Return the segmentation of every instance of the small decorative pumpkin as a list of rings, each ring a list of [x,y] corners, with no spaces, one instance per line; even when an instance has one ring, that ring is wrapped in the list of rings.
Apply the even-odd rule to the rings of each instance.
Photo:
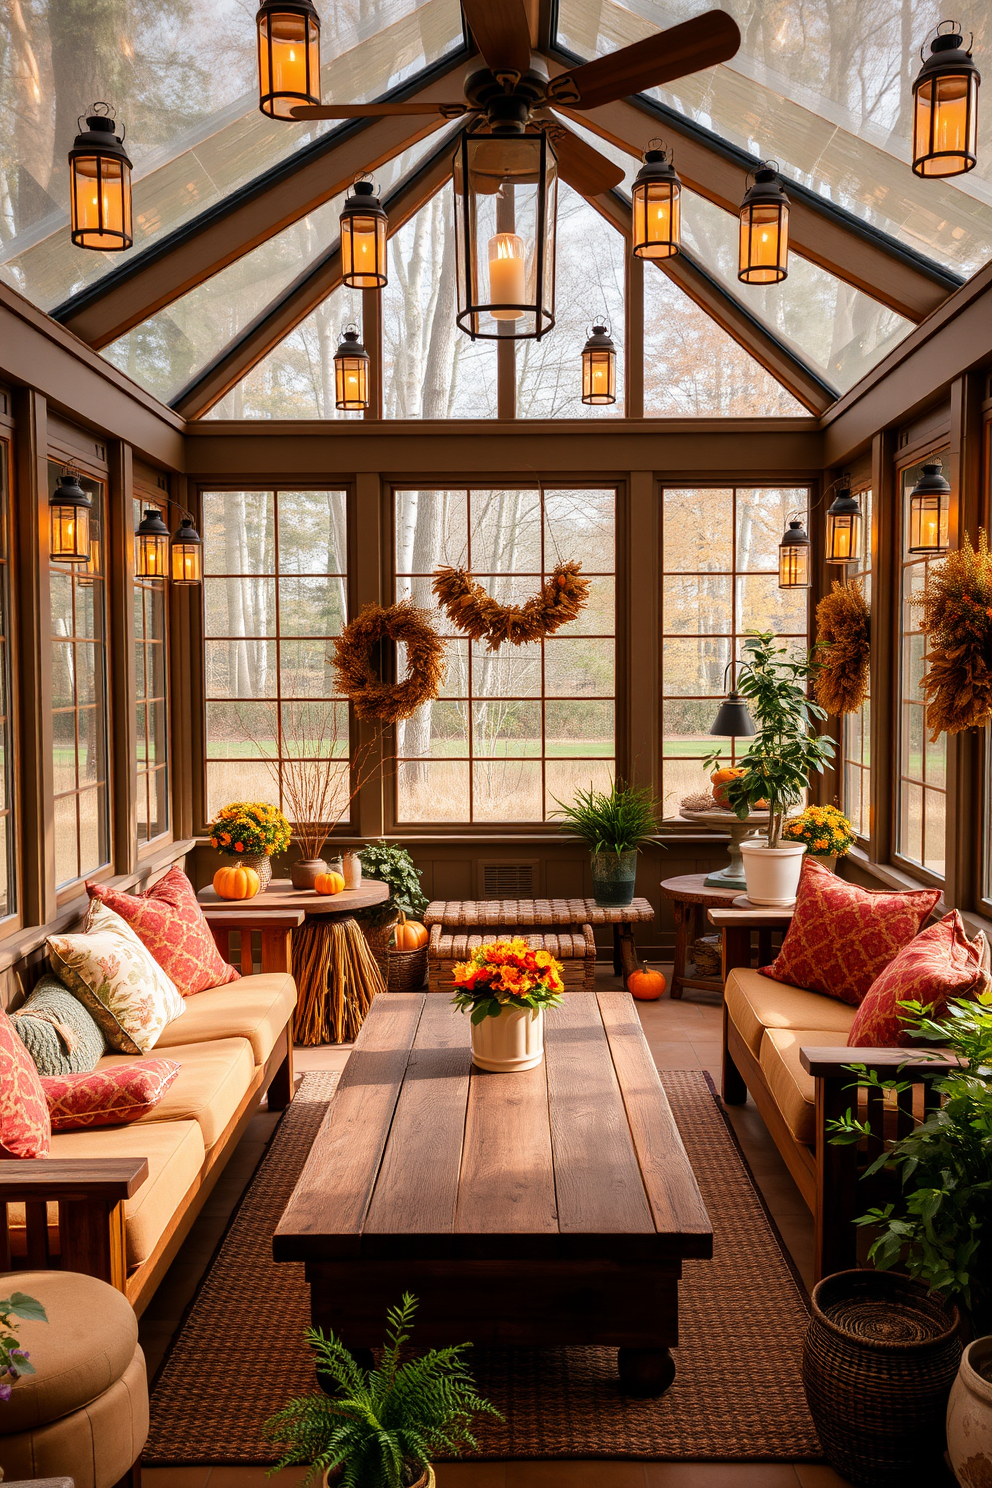
[[[637,1000],[657,1000],[664,994],[667,984],[664,974],[659,971],[649,969],[646,964],[643,970],[639,969],[630,974],[627,979],[627,988]]]
[[[213,878],[213,886],[217,894],[222,898],[230,900],[248,899],[255,896],[260,891],[260,879],[255,870],[239,862],[231,866],[226,866],[218,869]]]
[[[711,774],[710,779],[713,787],[712,794],[717,805],[724,807],[728,805],[725,788],[732,781],[746,772],[741,768],[724,767],[717,770]]]
[[[343,875],[333,871],[316,875],[313,885],[315,892],[320,895],[328,896],[342,892],[345,887],[345,881]]]
[[[429,936],[427,928],[421,923],[407,919],[405,913],[401,912],[394,932],[394,944],[397,949],[407,950],[419,948],[427,944]]]

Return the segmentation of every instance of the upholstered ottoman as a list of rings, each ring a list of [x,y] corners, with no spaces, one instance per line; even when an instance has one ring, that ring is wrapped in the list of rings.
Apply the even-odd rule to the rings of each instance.
[[[9,1401],[0,1408],[0,1464],[6,1481],[71,1476],[76,1488],[112,1488],[132,1470],[148,1434],[148,1397],[144,1357],[138,1343],[137,1318],[123,1294],[103,1282],[79,1273],[52,1271],[22,1271],[0,1275],[0,1297],[19,1289],[42,1302],[49,1322],[18,1322],[18,1336],[37,1372],[17,1380]]]

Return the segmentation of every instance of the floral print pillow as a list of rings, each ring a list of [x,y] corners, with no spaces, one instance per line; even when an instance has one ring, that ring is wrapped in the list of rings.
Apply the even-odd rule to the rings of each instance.
[[[53,970],[90,1012],[111,1048],[132,1055],[144,1054],[153,1048],[167,1025],[186,1011],[184,1000],[173,983],[123,919],[98,900],[91,901],[81,934],[48,936],[47,946]]]

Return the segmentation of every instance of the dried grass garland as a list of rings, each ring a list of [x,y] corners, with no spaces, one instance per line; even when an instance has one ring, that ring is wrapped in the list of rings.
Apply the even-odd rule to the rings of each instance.
[[[927,670],[921,686],[927,700],[926,721],[933,741],[943,732],[951,734],[986,725],[992,717],[992,561],[986,532],[980,529],[977,551],[966,534],[962,548],[929,569],[923,593],[911,601],[923,609],[921,628],[928,640]]]
[[[867,697],[869,685],[870,637],[870,611],[859,579],[845,585],[834,580],[831,592],[820,600],[816,608],[817,630],[817,660],[823,668],[815,674],[814,685],[815,698],[831,715],[858,712]]]
[[[367,604],[334,641],[334,664],[338,687],[351,701],[359,718],[379,721],[387,725],[409,718],[421,705],[437,697],[446,673],[445,648],[427,613],[407,599],[385,608],[373,603]],[[402,682],[388,683],[380,680],[373,668],[372,649],[384,639],[406,645],[408,674]]]
[[[435,571],[432,588],[439,604],[455,628],[473,640],[487,639],[490,651],[496,651],[505,641],[517,646],[535,642],[550,635],[575,618],[587,604],[590,582],[581,576],[581,562],[559,563],[540,592],[521,606],[500,604],[463,568],[441,567]]]

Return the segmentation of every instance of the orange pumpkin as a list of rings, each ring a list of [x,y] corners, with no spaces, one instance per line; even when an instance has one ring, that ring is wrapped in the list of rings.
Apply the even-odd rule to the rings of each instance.
[[[213,886],[217,894],[222,898],[230,900],[248,899],[256,895],[260,888],[260,879],[255,870],[238,862],[232,866],[226,866],[219,869],[213,877]]]
[[[337,894],[344,890],[345,882],[343,875],[336,872],[331,871],[326,873],[318,874],[314,880],[314,889],[317,894],[326,896]]]
[[[665,976],[659,971],[651,970],[645,965],[644,969],[632,972],[627,979],[627,988],[637,1000],[657,1000],[664,994],[667,985]]]
[[[724,788],[732,781],[746,772],[741,768],[724,767],[715,771],[710,777],[713,788],[712,793],[714,800],[718,806],[727,806],[728,802]]]
[[[407,920],[405,914],[401,912],[394,933],[394,943],[396,948],[405,950],[418,948],[427,944],[429,936],[426,927],[421,923],[415,921]]]

